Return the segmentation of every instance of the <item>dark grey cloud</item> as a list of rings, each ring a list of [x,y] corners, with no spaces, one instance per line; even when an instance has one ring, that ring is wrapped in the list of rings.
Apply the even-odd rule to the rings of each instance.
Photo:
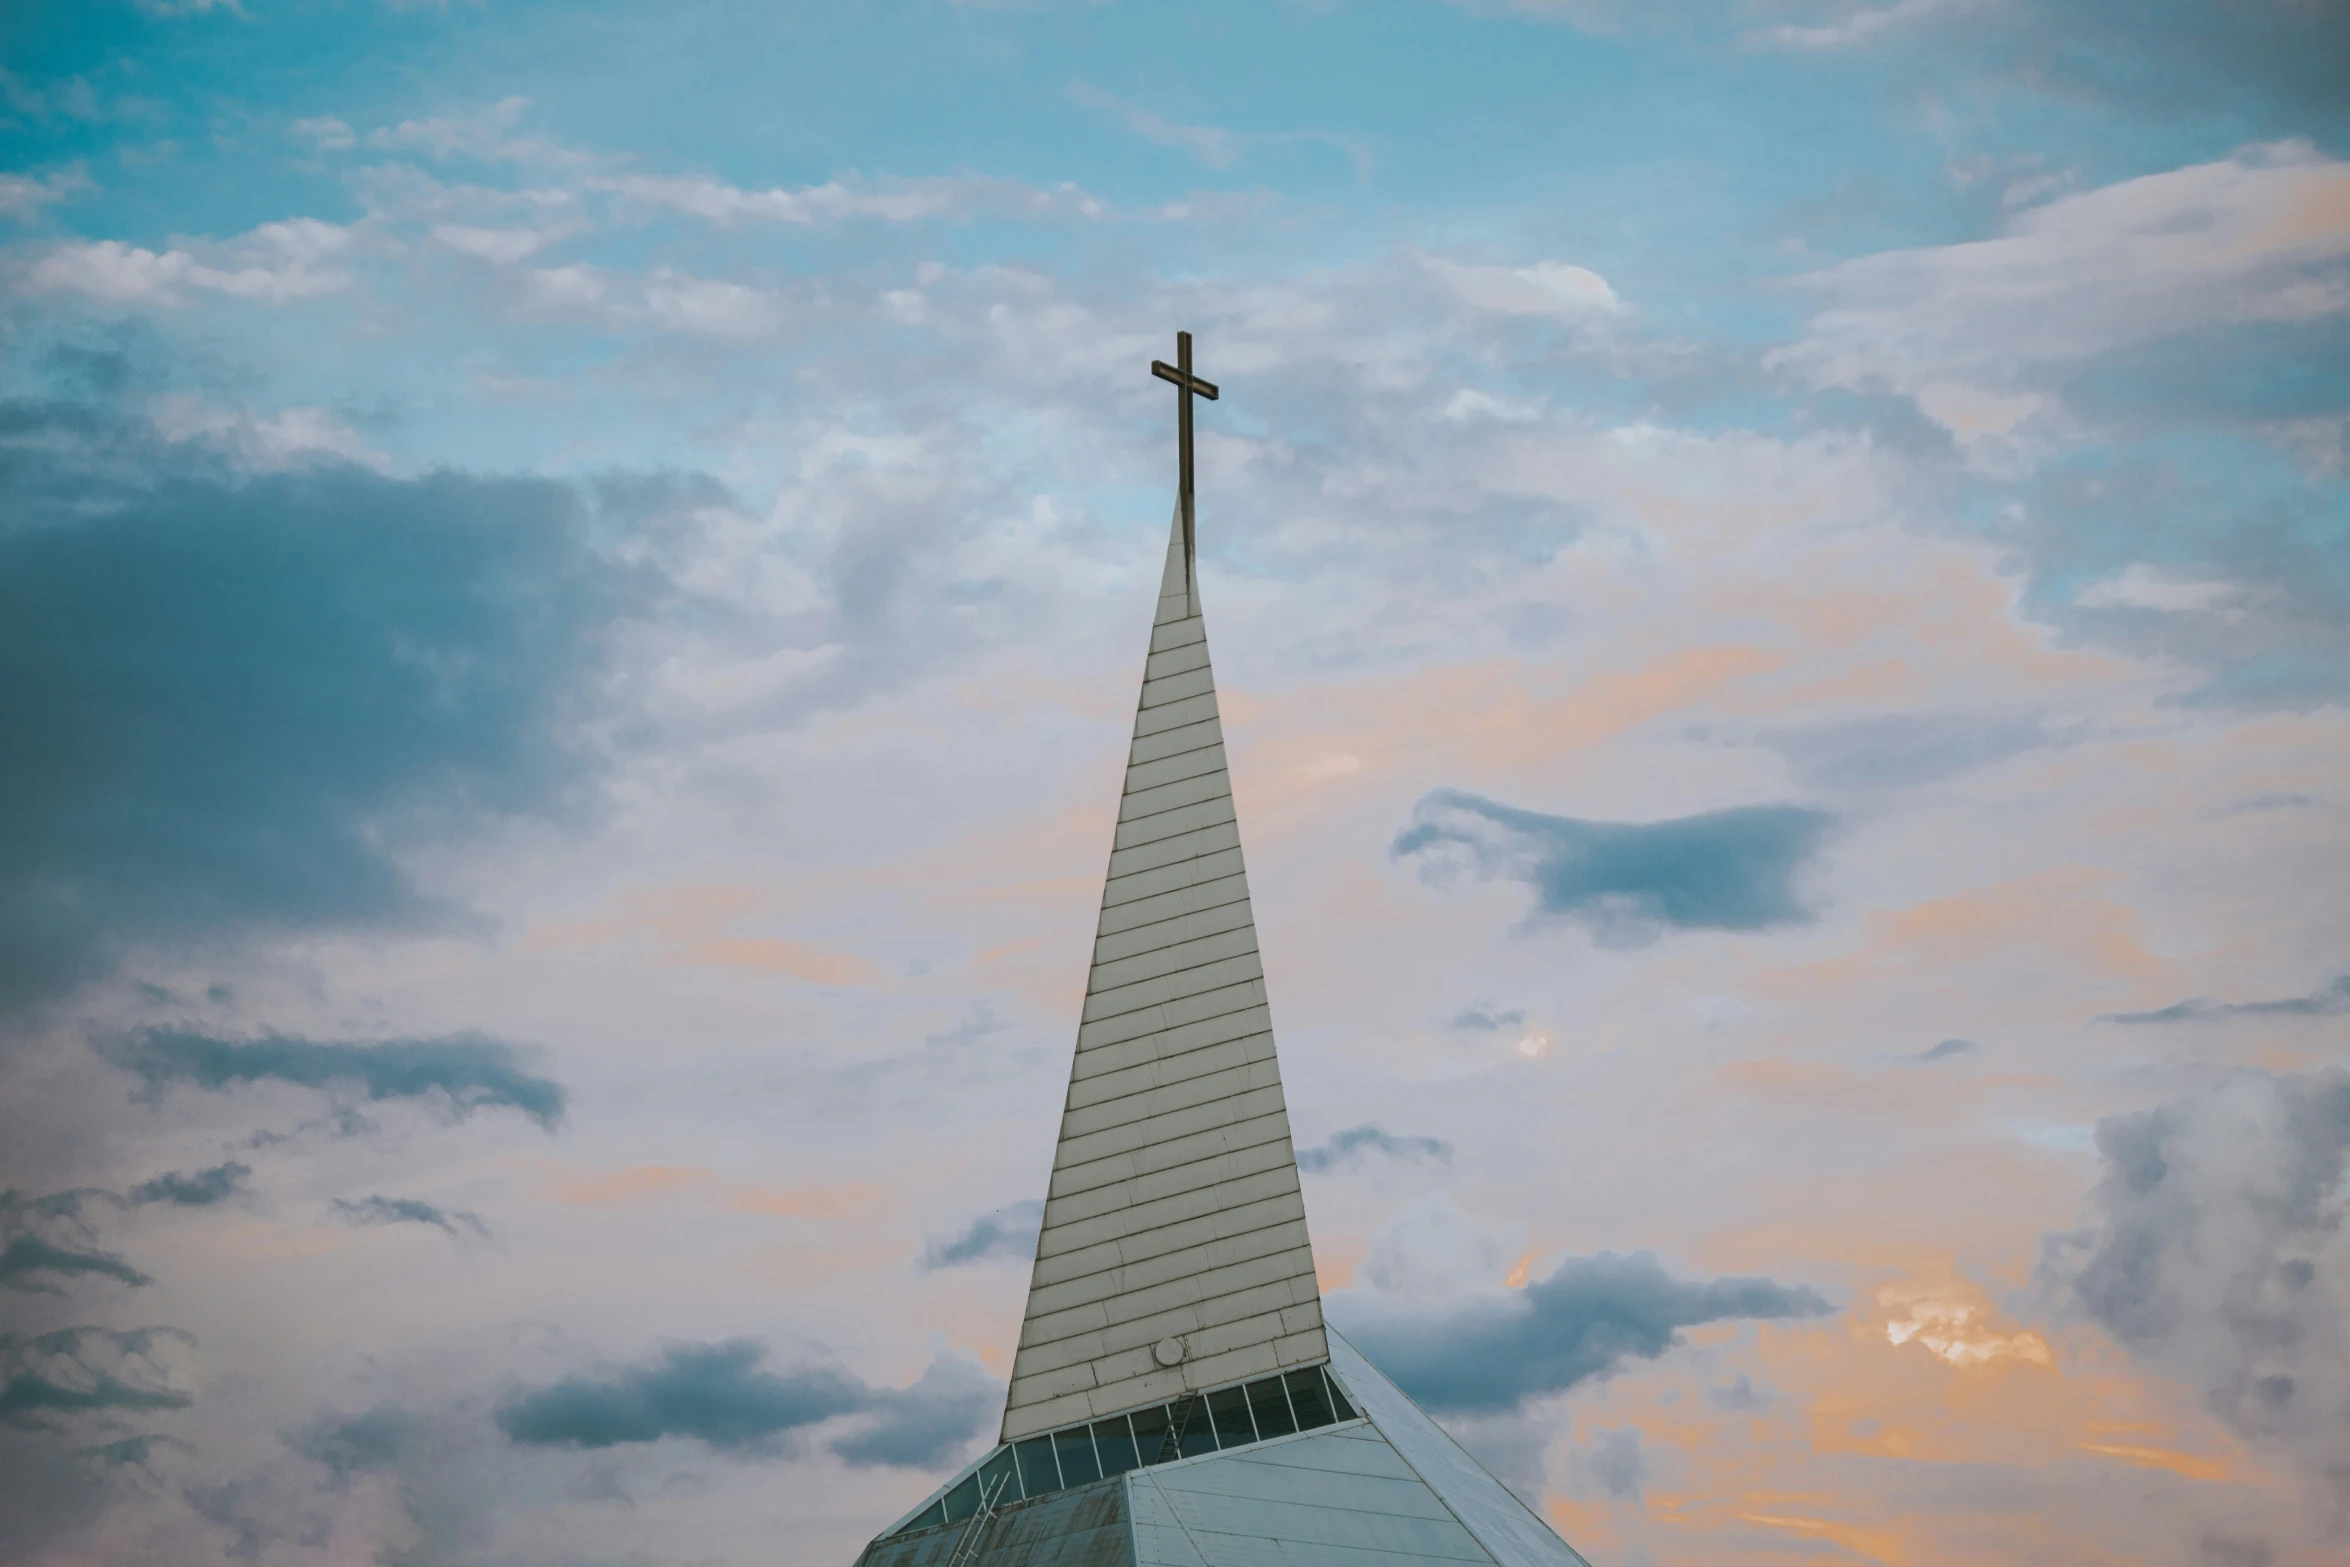
[[[2153,1011],[2101,1014],[2096,1021],[2128,1025],[2152,1025],[2245,1018],[2291,1017],[2330,1017],[2350,1014],[2350,974],[2345,974],[2323,987],[2306,995],[2249,1002],[2228,1003],[2193,997]]]
[[[2349,110],[2340,83],[2350,79],[2350,13],[2338,6],[2266,0],[2245,4],[2221,0],[2160,0],[2119,8],[2098,0],[2036,0],[2007,14],[2000,29],[1967,28],[1956,16],[1929,29],[1929,37],[1957,47],[1957,58],[1983,58],[2009,80],[2064,96],[2093,98],[2163,118],[2233,113],[2305,133],[2312,118],[2339,124]]]
[[[1978,1048],[1972,1040],[1954,1037],[1945,1039],[1921,1051],[1916,1058],[1919,1062],[1929,1064],[1951,1059],[1959,1055],[1971,1053]]]
[[[83,1276],[105,1276],[134,1287],[152,1284],[152,1278],[111,1252],[81,1249],[53,1242],[39,1235],[23,1234],[12,1237],[0,1251],[0,1286],[17,1289],[51,1289],[57,1281]]]
[[[1003,1387],[970,1361],[941,1356],[909,1388],[875,1390],[870,1407],[875,1417],[860,1429],[831,1442],[832,1452],[854,1467],[889,1466],[928,1470],[944,1466],[1002,1409]]]
[[[1031,1260],[1034,1256],[1043,1213],[1042,1201],[1024,1200],[982,1215],[952,1236],[930,1238],[919,1265],[927,1271],[992,1259]]]
[[[2350,1072],[2336,1068],[2282,1076],[2245,1072],[2189,1098],[2100,1122],[2095,1140],[2104,1166],[2083,1231],[2047,1238],[2041,1268],[2043,1282],[2155,1367],[2200,1389],[2208,1406],[2245,1436],[2286,1456],[2341,1506],[2350,1506],[2350,1185]]]
[[[464,1239],[467,1232],[485,1239],[491,1233],[479,1215],[463,1210],[444,1209],[417,1199],[372,1195],[354,1200],[335,1199],[331,1205],[333,1211],[347,1223],[362,1226],[381,1226],[408,1223],[422,1224],[440,1229],[455,1239]]]
[[[368,1100],[422,1100],[458,1117],[488,1108],[513,1108],[549,1129],[561,1120],[567,1096],[561,1084],[524,1068],[522,1052],[512,1044],[476,1033],[365,1043],[324,1042],[274,1034],[250,1041],[232,1041],[182,1029],[148,1028],[101,1042],[98,1049],[110,1062],[138,1076],[151,1096],[177,1085],[215,1091],[256,1084],[277,1083],[330,1092],[354,1093]]]
[[[1390,852],[1399,859],[1417,859],[1423,877],[1438,883],[1462,876],[1522,881],[1535,892],[1535,918],[1580,920],[1604,943],[1645,942],[1664,929],[1760,930],[1808,921],[1813,915],[1796,894],[1795,878],[1823,841],[1834,819],[1824,811],[1791,805],[1742,807],[1646,824],[1590,821],[1514,808],[1465,792],[1442,788],[1423,797],[1414,808],[1413,823],[1396,838]]]
[[[0,403],[0,732],[10,736],[10,766],[0,770],[0,1009],[66,993],[147,943],[208,945],[271,929],[447,929],[462,915],[416,889],[400,868],[400,851],[516,814],[566,815],[598,769],[584,729],[604,704],[613,627],[653,595],[651,580],[598,552],[589,501],[564,483],[443,473],[405,480],[338,463],[252,477],[198,443],[166,443],[145,423],[90,404]]]
[[[755,1340],[741,1339],[717,1343],[671,1345],[656,1362],[604,1375],[579,1374],[510,1398],[496,1412],[497,1423],[511,1440],[525,1445],[594,1448],[650,1442],[671,1436],[689,1437],[724,1451],[772,1452],[786,1433],[865,1407],[871,1394],[864,1384],[844,1372],[827,1368],[803,1368],[780,1374],[764,1368],[765,1348]]]
[[[1656,1359],[1678,1342],[1681,1329],[1715,1321],[1745,1319],[1799,1319],[1829,1314],[1835,1309],[1817,1291],[1758,1277],[1724,1277],[1706,1281],[1674,1279],[1652,1252],[1568,1258],[1550,1275],[1504,1297],[1483,1297],[1438,1310],[1394,1308],[1349,1291],[1330,1299],[1344,1332],[1405,1391],[1432,1411],[1493,1414],[1615,1373],[1633,1359]]]
[[[1491,1032],[1522,1025],[1526,1014],[1522,1009],[1500,1010],[1480,1005],[1475,1005],[1465,1009],[1451,1020],[1451,1027],[1461,1030],[1481,1032]]]
[[[167,1172],[133,1187],[124,1196],[133,1205],[166,1204],[179,1207],[204,1207],[218,1204],[235,1195],[252,1170],[240,1162],[230,1161],[203,1170],[189,1173]]]
[[[1843,793],[1872,793],[1916,787],[1963,775],[2036,749],[2070,742],[2076,733],[2048,729],[2040,720],[1953,714],[1897,714],[1799,730],[1765,732],[1756,737],[1759,743],[1782,754],[1804,788]]]
[[[84,1325],[28,1336],[0,1333],[0,1423],[45,1424],[67,1417],[96,1414],[122,1415],[182,1409],[193,1403],[190,1395],[171,1385],[159,1354],[169,1341],[188,1342],[186,1334],[161,1326],[120,1331]]]
[[[14,1190],[0,1191],[0,1287],[53,1294],[80,1279],[105,1278],[135,1287],[153,1284],[152,1278],[117,1254],[102,1248],[90,1216],[93,1208],[113,1210],[124,1206],[122,1197],[97,1188],[78,1188],[39,1197],[26,1197]]]
[[[928,1466],[957,1450],[975,1434],[1000,1397],[1000,1388],[968,1365],[941,1360],[907,1389],[878,1389],[837,1368],[803,1367],[784,1372],[767,1369],[765,1347],[753,1339],[668,1346],[656,1361],[606,1374],[580,1374],[508,1398],[496,1411],[497,1426],[514,1442],[529,1446],[597,1449],[683,1436],[731,1454],[776,1454],[793,1433],[839,1416],[871,1412],[877,1419],[835,1440],[834,1450],[850,1463]]]
[[[1395,1135],[1372,1122],[1337,1132],[1323,1144],[1296,1151],[1297,1168],[1308,1173],[1325,1173],[1373,1154],[1401,1160],[1431,1159],[1449,1164],[1453,1151],[1452,1144],[1431,1136]]]

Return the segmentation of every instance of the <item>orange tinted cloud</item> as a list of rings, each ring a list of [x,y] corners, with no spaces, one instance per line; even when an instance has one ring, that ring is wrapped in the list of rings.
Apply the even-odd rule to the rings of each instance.
[[[2075,864],[1867,916],[1868,943],[1843,956],[1762,972],[1751,984],[1760,996],[1784,1002],[1808,1002],[1827,995],[1848,995],[1860,989],[1927,984],[1948,988],[1957,972],[1995,959],[2012,960],[2061,975],[2075,988],[2102,978],[2110,983],[2099,994],[2154,995],[2169,987],[2170,966],[2143,946],[2137,910],[2107,895],[2119,878],[2112,872]]]
[[[1990,1327],[1990,1309],[1973,1286],[1953,1283],[1936,1286],[1889,1286],[1880,1291],[1876,1300],[1890,1312],[1884,1328],[1889,1343],[1897,1347],[1913,1343],[1954,1367],[1969,1367],[2000,1359],[2015,1359],[2053,1368],[2054,1359],[2046,1340],[2031,1331],[1997,1332]]]
[[[2209,1481],[2226,1481],[2231,1477],[2227,1466],[2215,1460],[2175,1451],[2137,1446],[2104,1444],[2084,1441],[2078,1444],[2083,1451],[2122,1459],[2140,1467],[2159,1469],[2196,1480]]]
[[[1436,754],[1453,770],[1477,772],[1513,768],[1589,747],[1663,716],[1705,708],[1733,687],[1777,668],[1781,656],[1752,645],[1720,644],[1683,650],[1634,668],[1574,678],[1565,664],[1535,665],[1508,658],[1445,666],[1404,677],[1293,687],[1274,694],[1227,688],[1220,699],[1227,726],[1246,754],[1234,777],[1244,811],[1272,810],[1333,785],[1361,784]]]
[[[714,1180],[714,1171],[698,1167],[661,1165],[638,1165],[603,1175],[585,1176],[557,1187],[558,1199],[574,1205],[599,1206],[634,1201],[671,1193]]]
[[[683,965],[733,968],[782,974],[808,984],[829,987],[863,986],[885,982],[889,975],[864,958],[783,938],[728,935],[727,926],[772,908],[778,899],[771,893],[737,884],[680,884],[638,891],[623,897],[621,914],[607,919],[536,926],[525,939],[525,951],[549,951],[610,946],[638,937],[649,938],[663,948],[666,961]]]
[[[833,1220],[870,1216],[884,1206],[889,1193],[871,1182],[853,1181],[795,1186],[747,1186],[732,1193],[725,1204],[732,1211],[771,1216]]]
[[[711,938],[679,948],[672,961],[689,964],[752,969],[780,973],[813,985],[836,987],[870,985],[883,982],[888,977],[882,970],[862,958],[777,938]]]
[[[1795,1516],[1747,1512],[1736,1515],[1741,1521],[1790,1532],[1803,1537],[1826,1540],[1867,1561],[1882,1563],[1887,1567],[1905,1567],[1909,1559],[1906,1544],[1893,1535],[1863,1530],[1828,1520]]]

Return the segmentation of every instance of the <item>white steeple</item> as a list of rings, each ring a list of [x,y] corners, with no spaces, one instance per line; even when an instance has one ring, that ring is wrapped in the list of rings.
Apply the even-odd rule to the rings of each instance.
[[[1004,1441],[1329,1358],[1248,893],[1194,569],[1187,556],[1179,504],[1168,548],[1064,1114],[1002,1431]]]

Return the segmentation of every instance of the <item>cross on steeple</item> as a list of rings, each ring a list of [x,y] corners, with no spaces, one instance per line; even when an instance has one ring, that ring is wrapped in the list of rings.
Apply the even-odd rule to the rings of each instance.
[[[1172,366],[1155,359],[1151,365],[1153,375],[1173,383],[1178,391],[1179,474],[1179,501],[1184,541],[1187,596],[1192,598],[1196,614],[1193,421],[1192,396],[1196,394],[1215,401],[1219,395],[1217,386],[1192,374],[1191,335],[1187,330],[1177,332],[1177,363]]]

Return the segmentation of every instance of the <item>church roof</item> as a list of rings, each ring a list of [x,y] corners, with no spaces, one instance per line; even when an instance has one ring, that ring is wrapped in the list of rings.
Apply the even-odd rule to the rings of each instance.
[[[988,1455],[868,1547],[856,1567],[1261,1567],[1274,1563],[1378,1561],[1385,1567],[1590,1567],[1587,1563],[1334,1331],[1329,1367],[1268,1380],[1330,1390],[1325,1407],[1288,1406],[1313,1424],[1294,1430],[1280,1405],[1250,1397],[1235,1421],[1209,1420],[1204,1441],[1156,1464],[1094,1441],[1081,1449],[1062,1433]],[[1125,1466],[1105,1476],[1069,1480],[1069,1460]],[[980,1505],[981,1480],[993,1474],[993,1507]]]

